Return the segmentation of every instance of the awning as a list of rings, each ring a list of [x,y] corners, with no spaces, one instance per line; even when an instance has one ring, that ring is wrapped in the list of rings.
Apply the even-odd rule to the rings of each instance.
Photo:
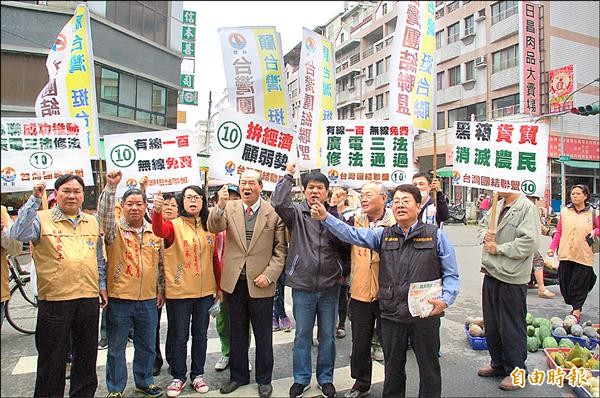
[[[452,175],[452,166],[445,166],[447,167],[443,167],[436,170],[436,173],[437,177],[451,177]]]
[[[600,169],[600,162],[596,161],[590,161],[574,160],[570,160],[564,162],[567,166],[576,168],[595,169]]]

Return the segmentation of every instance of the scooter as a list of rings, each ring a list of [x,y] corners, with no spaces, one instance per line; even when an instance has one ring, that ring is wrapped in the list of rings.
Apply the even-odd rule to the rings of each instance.
[[[465,226],[467,223],[466,216],[466,212],[464,208],[463,209],[462,204],[458,203],[459,204],[451,205],[449,207],[449,213],[450,217],[449,219],[444,222],[446,223],[463,223]]]

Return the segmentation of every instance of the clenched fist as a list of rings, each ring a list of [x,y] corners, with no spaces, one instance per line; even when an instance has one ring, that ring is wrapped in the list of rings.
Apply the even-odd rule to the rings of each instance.
[[[35,185],[34,186],[33,191],[33,195],[37,198],[41,199],[46,189],[46,184],[44,183],[39,183]]]
[[[154,195],[153,200],[153,210],[156,212],[162,212],[162,209],[165,202],[161,191],[159,191]]]
[[[107,185],[111,187],[112,188],[116,188],[120,182],[122,178],[122,172],[120,171],[112,171],[107,174]]]
[[[226,204],[229,198],[228,186],[226,183],[218,192],[218,205],[221,210],[225,210]]]
[[[294,175],[296,171],[296,163],[294,162],[290,162],[286,164],[286,171],[289,175],[294,176]]]
[[[140,191],[145,194],[149,181],[148,176],[143,176],[140,180],[139,182],[140,186]]]

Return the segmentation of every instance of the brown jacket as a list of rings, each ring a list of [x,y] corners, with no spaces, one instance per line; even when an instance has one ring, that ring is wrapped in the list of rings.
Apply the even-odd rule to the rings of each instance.
[[[221,279],[221,289],[228,293],[232,293],[239,278],[242,269],[246,264],[246,271],[249,295],[253,298],[262,298],[274,296],[276,282],[283,269],[287,253],[287,242],[285,236],[285,227],[282,221],[269,203],[261,199],[261,203],[257,216],[252,239],[248,246],[246,242],[245,215],[243,208],[242,200],[229,201],[221,215],[217,205],[211,211],[208,218],[208,230],[215,233],[227,230],[223,261],[223,267]],[[262,273],[272,282],[267,288],[259,288],[253,283],[254,279]]]

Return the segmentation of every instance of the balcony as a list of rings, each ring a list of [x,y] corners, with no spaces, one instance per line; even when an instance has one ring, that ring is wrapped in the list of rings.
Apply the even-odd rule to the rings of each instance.
[[[360,22],[352,27],[351,29],[351,33],[353,33],[358,30],[362,27],[364,26],[373,19],[373,15],[371,14],[365,18]]]
[[[436,50],[436,58],[438,64],[457,57],[460,56],[461,46],[461,41],[457,41],[448,45],[444,45],[440,48]]]
[[[385,120],[389,119],[389,111],[388,106],[385,106],[373,112],[373,117],[371,118],[378,120]]]
[[[505,14],[505,18],[499,19],[497,18],[504,15],[503,14],[499,14],[492,17],[492,21],[497,21],[491,25],[490,32],[490,40],[492,43],[514,34],[518,33],[519,25],[518,14],[514,13],[515,14],[506,15]]]
[[[349,61],[349,65],[347,67],[351,65],[353,65],[360,61],[360,48],[357,47],[357,48],[350,52],[341,56],[338,60],[336,56],[336,68],[341,67],[344,62]]]
[[[335,49],[336,54],[342,51],[342,50],[354,47],[359,46],[360,42],[360,38],[349,38],[344,42],[339,45],[334,46],[338,48]]]
[[[351,103],[358,102],[360,105],[360,101],[354,89],[350,90],[351,89],[345,89],[347,90],[339,91],[336,95],[336,103],[338,104],[338,108],[341,107],[346,106]]]
[[[494,109],[492,111],[492,118],[494,119],[498,119],[503,118],[509,116],[513,116],[519,114],[520,114],[520,104],[515,104],[517,105],[514,105],[502,108]]]
[[[435,96],[437,105],[441,105],[457,101],[461,99],[462,95],[462,87],[459,83],[458,85],[448,87],[437,91]]]
[[[490,87],[492,91],[500,89],[506,87],[519,84],[519,65],[496,72],[491,75],[491,80]]]
[[[375,89],[376,89],[389,83],[389,73],[387,72],[385,72],[381,74],[376,76],[375,79]]]

